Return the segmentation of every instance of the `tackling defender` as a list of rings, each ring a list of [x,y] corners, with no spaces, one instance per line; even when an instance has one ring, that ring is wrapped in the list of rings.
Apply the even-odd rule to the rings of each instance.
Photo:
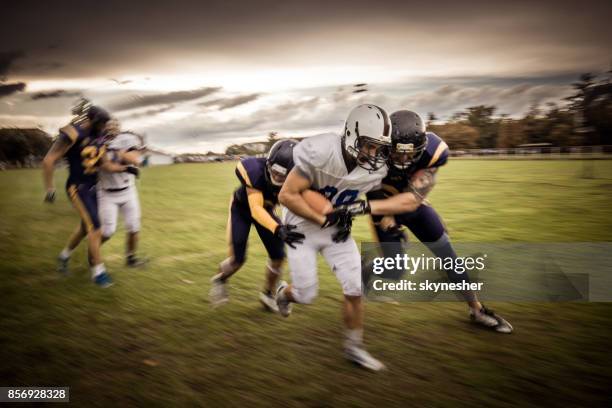
[[[136,251],[141,223],[141,212],[137,189],[135,183],[136,176],[128,172],[119,173],[102,170],[99,175],[98,190],[98,203],[102,227],[102,244],[110,239],[116,230],[119,211],[122,215],[127,232],[126,247],[126,266],[131,267],[137,267],[146,264],[146,260],[136,257]],[[144,147],[140,138],[135,134],[121,131],[119,122],[115,119],[111,119],[105,128],[107,152],[106,157],[109,161],[127,165],[138,166],[141,161],[140,152]]]
[[[446,164],[449,154],[448,146],[440,137],[431,132],[426,132],[425,126],[419,115],[411,111],[403,110],[391,114],[392,130],[392,146],[389,162],[389,173],[383,181],[381,190],[368,193],[369,203],[365,202],[356,203],[351,210],[351,214],[371,213],[376,239],[385,244],[382,248],[393,252],[390,257],[401,247],[406,238],[399,226],[406,226],[436,257],[457,259],[457,255],[450,241],[444,225],[436,210],[423,201],[434,186],[438,168]],[[514,329],[507,321],[482,305],[472,291],[462,292],[470,308],[470,318],[474,323],[501,333],[511,333]],[[450,269],[446,271],[450,281],[456,283],[469,282],[468,272],[458,273]],[[379,201],[390,196],[396,203],[390,209],[387,200]]]
[[[69,167],[69,174],[66,184],[66,189],[69,197],[80,218],[79,225],[70,238],[66,246],[58,258],[60,272],[66,274],[68,270],[68,261],[73,251],[85,236],[88,241],[88,250],[93,283],[101,287],[111,286],[113,282],[102,261],[100,251],[101,235],[96,192],[97,174],[99,168],[119,172],[128,171],[128,167],[110,162],[104,159],[106,148],[104,144],[103,130],[106,123],[110,120],[110,116],[105,110],[82,102],[73,112],[79,116],[68,125],[60,129],[59,134],[43,160],[43,173],[46,190],[45,202],[52,203],[55,199],[55,191],[53,179],[55,163],[63,158],[67,159]]]
[[[361,194],[378,187],[388,171],[385,165],[391,143],[391,123],[386,112],[378,106],[368,104],[357,106],[349,114],[342,134],[326,134],[305,139],[294,150],[295,167],[289,174],[279,194],[279,201],[286,207],[285,222],[296,225],[305,236],[302,246],[288,248],[288,259],[292,281],[291,286],[282,281],[276,297],[280,313],[286,317],[291,313],[291,303],[311,304],[318,293],[317,254],[321,253],[340,282],[344,293],[343,314],[346,327],[344,347],[346,357],[361,366],[375,371],[382,370],[384,365],[368,353],[363,346],[363,311],[361,276],[361,257],[356,243],[350,236],[352,219],[346,210],[336,210],[325,216],[313,210],[301,195],[308,189],[318,190],[336,205],[352,203]]]
[[[209,294],[211,305],[218,306],[229,300],[226,285],[228,279],[241,268],[246,259],[247,242],[251,224],[254,224],[258,234],[267,251],[269,258],[266,268],[266,280],[263,291],[259,295],[260,301],[265,308],[274,312],[278,311],[273,293],[277,284],[285,257],[284,242],[291,246],[302,241],[305,236],[294,231],[295,226],[281,223],[273,211],[278,202],[278,194],[288,174],[294,166],[293,157],[293,150],[297,142],[293,140],[281,140],[274,144],[266,158],[243,158],[238,164],[235,171],[241,185],[232,195],[227,230],[229,245],[229,257],[220,263],[218,272],[211,280],[212,286]]]

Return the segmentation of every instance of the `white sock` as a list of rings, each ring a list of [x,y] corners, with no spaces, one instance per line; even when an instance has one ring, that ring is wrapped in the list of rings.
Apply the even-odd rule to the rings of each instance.
[[[66,248],[63,249],[60,254],[60,257],[64,259],[70,258],[71,255],[73,251],[66,247]]]
[[[92,278],[94,278],[106,271],[103,263],[101,263],[97,265],[94,265],[91,269],[92,274]]]
[[[345,329],[346,343],[348,345],[354,346],[358,346],[362,345],[363,341],[363,329],[347,329],[346,331]]]

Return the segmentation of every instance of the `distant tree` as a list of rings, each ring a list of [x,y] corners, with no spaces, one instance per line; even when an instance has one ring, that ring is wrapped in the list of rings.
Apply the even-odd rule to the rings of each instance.
[[[478,147],[478,141],[480,136],[478,130],[464,123],[454,122],[450,122],[442,125],[432,125],[430,128],[431,131],[439,135],[449,146],[452,150],[456,150],[474,148]]]
[[[526,138],[524,126],[521,120],[519,120],[508,118],[503,118],[499,124],[499,130],[497,140],[497,147],[504,148],[512,148],[517,146],[526,142]]]
[[[278,139],[278,133],[276,132],[270,132],[268,133],[267,144],[267,150],[269,150],[272,146]]]
[[[433,125],[435,124],[435,123],[438,119],[435,114],[434,112],[430,112],[429,111],[427,120],[426,125],[428,128]]]

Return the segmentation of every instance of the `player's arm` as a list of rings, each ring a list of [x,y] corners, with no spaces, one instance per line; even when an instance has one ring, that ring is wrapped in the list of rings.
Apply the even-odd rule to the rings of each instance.
[[[42,161],[43,175],[43,179],[46,192],[45,202],[54,202],[55,190],[53,179],[55,163],[61,159],[74,143],[74,140],[64,133],[61,132],[57,137]]]
[[[426,197],[436,184],[435,174],[438,168],[430,168],[417,173],[411,180],[409,185],[407,191],[396,194],[388,198],[365,201],[361,200],[346,206],[347,210],[353,215],[370,214],[374,216],[395,215],[414,211],[425,201]]]
[[[136,176],[140,175],[137,167],[130,165],[126,165],[115,162],[103,156],[101,160],[100,168],[105,171],[112,173],[127,172]]]
[[[313,210],[304,199],[301,193],[306,190],[309,189],[312,183],[308,178],[301,174],[300,170],[296,165],[289,173],[279,193],[279,202],[297,215],[307,219],[321,226],[326,223],[326,217]]]
[[[137,150],[127,149],[129,150],[121,150],[117,152],[117,157],[118,161],[126,164],[135,166],[139,166],[141,162],[141,153]]]
[[[263,193],[259,190],[250,187],[246,187],[248,202],[252,217],[256,222],[264,227],[274,233],[279,225],[278,223],[272,216],[264,207],[264,200]]]

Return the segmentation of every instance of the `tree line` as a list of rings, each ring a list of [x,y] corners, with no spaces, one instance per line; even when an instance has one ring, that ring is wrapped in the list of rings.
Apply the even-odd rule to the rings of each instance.
[[[558,103],[548,103],[543,107],[532,105],[522,118],[511,118],[505,114],[497,115],[497,107],[482,105],[470,107],[453,115],[451,119],[443,124],[436,124],[437,119],[434,112],[428,114],[428,129],[440,135],[447,143],[452,150],[475,148],[511,148],[526,144],[541,143],[549,143],[554,146],[575,146],[612,145],[612,70],[598,76],[590,73],[582,74],[577,82],[572,84],[573,94]]]

